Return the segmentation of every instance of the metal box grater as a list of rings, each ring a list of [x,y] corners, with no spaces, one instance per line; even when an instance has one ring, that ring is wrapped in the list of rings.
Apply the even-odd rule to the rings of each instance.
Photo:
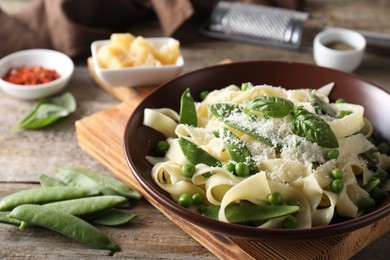
[[[211,37],[230,40],[236,40],[270,45],[290,48],[295,49],[299,48],[302,36],[303,24],[309,17],[308,13],[286,9],[246,3],[234,2],[228,2],[220,1],[214,8],[208,22],[201,28],[201,32],[206,35]]]

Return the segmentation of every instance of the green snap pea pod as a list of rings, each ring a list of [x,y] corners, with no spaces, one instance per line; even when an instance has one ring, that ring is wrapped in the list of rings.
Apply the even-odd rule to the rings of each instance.
[[[74,199],[49,203],[42,205],[43,207],[61,211],[77,216],[82,216],[88,214],[99,212],[116,206],[129,200],[126,197],[113,195],[107,195],[105,196],[88,197],[84,198]]]
[[[265,221],[276,218],[293,214],[299,212],[299,206],[293,205],[228,205],[225,209],[225,215],[229,222],[234,223],[241,223],[261,221]],[[219,206],[209,206],[200,208],[201,213],[206,216],[211,218],[218,219]]]
[[[136,218],[136,214],[132,214],[119,210],[114,209],[110,209],[110,210],[104,212],[97,217],[92,219],[91,222],[95,223],[96,224],[108,226],[117,226],[126,224]]]
[[[45,204],[42,205],[43,207],[61,211],[75,216],[86,216],[101,212],[108,209],[116,206],[129,200],[125,197],[113,195],[107,195],[105,196],[100,196],[72,199],[63,201],[59,201]],[[24,229],[26,227],[30,225],[25,222],[21,222],[20,229]]]
[[[213,116],[214,116],[220,121],[227,125],[248,135],[255,138],[265,144],[271,147],[275,146],[270,142],[272,141],[267,138],[261,135],[257,132],[255,127],[251,126],[253,124],[245,124],[245,122],[240,121],[236,120],[232,120],[228,118],[231,114],[236,113],[244,113],[239,106],[233,104],[219,103],[217,104],[210,104],[208,107]]]
[[[309,93],[309,97],[310,97],[313,103],[313,106],[317,114],[326,114],[332,117],[336,117],[336,114],[334,110],[326,103],[322,100],[316,95],[315,96],[314,91],[310,91]]]
[[[40,183],[42,187],[46,187],[61,186],[67,186],[62,182],[54,178],[44,174],[40,174],[38,177]]]
[[[0,210],[10,210],[20,205],[25,204],[42,204],[52,202],[78,198],[98,195],[100,192],[92,190],[79,187],[69,187],[65,186],[63,187],[50,187],[36,188],[24,190],[11,194],[3,198],[0,202]]]
[[[229,155],[231,159],[232,160],[236,162],[242,162],[247,163],[251,174],[258,172],[258,168],[250,152],[243,141],[240,139],[230,131],[228,129],[224,128],[223,133],[223,141]]]
[[[217,159],[190,141],[184,138],[180,137],[178,140],[178,142],[184,155],[188,161],[195,165],[202,163],[207,165],[216,167],[222,165]]]
[[[88,178],[93,181],[94,181],[98,184],[103,186],[116,192],[123,196],[134,199],[139,199],[141,198],[141,194],[131,188],[122,182],[110,177],[108,177],[98,173],[84,169],[78,168],[66,167],[68,168],[60,168],[56,170],[57,174],[72,173],[75,175],[81,175]]]
[[[14,218],[27,222],[27,223],[47,228],[62,234],[70,238],[98,249],[116,250],[117,248],[116,244],[105,234],[94,226],[83,220],[70,214],[64,212],[51,209],[38,205],[27,204],[19,206],[12,210],[8,216]]]
[[[94,180],[86,176],[71,168],[61,168],[56,171],[56,177],[62,181],[63,182],[70,186],[73,186],[82,187],[99,191],[101,195],[120,195],[119,193],[111,189],[100,184]]]
[[[5,211],[1,211],[0,214],[0,223],[10,224],[18,226],[21,224],[21,221],[17,219],[8,217],[8,215],[10,212]]]
[[[185,124],[193,126],[197,126],[197,115],[195,105],[195,103],[190,93],[190,89],[188,87],[183,93],[181,97],[180,106],[180,116],[179,123],[181,124]]]

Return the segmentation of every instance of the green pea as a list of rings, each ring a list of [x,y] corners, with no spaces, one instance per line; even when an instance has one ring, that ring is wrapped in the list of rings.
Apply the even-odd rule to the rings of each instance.
[[[282,223],[282,227],[288,229],[298,228],[299,224],[298,219],[293,216],[289,215],[291,216],[288,216],[284,219]]]
[[[167,141],[159,141],[156,146],[155,150],[158,155],[165,156],[166,153],[169,149],[169,145]]]
[[[273,192],[267,196],[268,203],[270,203],[272,205],[277,205],[282,204],[283,200],[284,202],[283,196],[280,192],[276,191],[274,192]]]
[[[249,176],[250,170],[248,165],[242,162],[238,162],[235,166],[235,171],[237,175],[237,176],[241,177],[245,177]]]
[[[330,149],[327,154],[327,159],[330,160],[337,159],[339,157],[339,153],[338,149],[334,148],[332,149]]]
[[[381,182],[385,182],[388,178],[388,173],[387,171],[382,169],[378,169],[376,172],[376,176]]]
[[[205,91],[201,91],[199,95],[199,96],[202,101],[205,100],[209,93],[209,91],[203,90]]]
[[[183,194],[179,196],[177,203],[181,206],[187,208],[193,205],[194,202],[193,201],[192,195],[188,194]]]
[[[338,104],[343,103],[347,103],[345,99],[341,98],[339,98],[334,102]]]
[[[223,168],[230,172],[234,173],[235,171],[235,164],[233,162],[229,162],[225,164],[224,163]]]
[[[116,244],[104,233],[87,222],[70,214],[36,205],[27,204],[16,207],[8,216],[31,224],[44,227],[60,233],[70,238],[99,249],[117,250]]]
[[[96,224],[107,226],[118,226],[126,224],[135,219],[137,215],[135,214],[130,214],[124,211],[119,210],[115,209],[111,209],[109,210],[104,212],[97,217],[92,219],[91,221]]]
[[[331,182],[330,187],[330,191],[335,192],[333,193],[337,193],[341,192],[344,186],[344,184],[342,180],[340,179],[335,179]]]
[[[331,173],[331,177],[334,179],[342,179],[343,173],[341,169],[339,168],[335,168],[333,169],[332,169]]]
[[[364,211],[368,211],[374,209],[376,205],[376,201],[370,197],[368,196],[361,198],[358,204],[358,206],[359,210]]]
[[[10,210],[20,205],[25,204],[42,204],[52,202],[78,198],[97,195],[99,194],[99,191],[78,187],[69,187],[65,186],[63,187],[50,187],[36,188],[24,190],[11,194],[3,198],[0,202],[0,210]]]
[[[389,154],[389,146],[388,144],[383,142],[384,143],[380,143],[377,147],[378,151],[383,154]]]
[[[203,204],[205,200],[204,196],[200,193],[194,193],[192,196],[194,206],[195,205],[201,205]]]
[[[195,165],[189,162],[187,162],[183,164],[181,168],[182,175],[186,177],[191,178],[194,174],[196,170]]]

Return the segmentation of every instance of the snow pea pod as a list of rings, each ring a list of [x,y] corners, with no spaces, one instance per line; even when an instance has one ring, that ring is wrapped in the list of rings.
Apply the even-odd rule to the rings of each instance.
[[[243,162],[247,164],[249,168],[251,174],[258,172],[258,168],[255,163],[249,150],[246,146],[244,142],[235,135],[229,130],[225,128],[223,130],[223,141],[229,155],[231,159],[232,160],[236,162]]]
[[[105,196],[101,196],[82,198],[68,200],[49,203],[42,205],[44,208],[48,208],[61,211],[77,216],[82,216],[88,214],[99,212],[116,206],[128,200],[126,197],[113,195],[107,195]]]
[[[313,103],[313,107],[315,108],[315,112],[318,114],[326,114],[332,117],[336,117],[336,114],[334,110],[326,103],[322,100],[316,95],[314,94],[314,90],[309,92],[309,96]]]
[[[97,195],[100,193],[94,190],[77,187],[65,187],[50,187],[36,188],[25,190],[20,191],[9,195],[3,198],[0,202],[0,210],[10,210],[20,205],[25,204],[42,204],[50,202],[72,199]]]
[[[228,205],[225,209],[225,215],[229,222],[234,223],[243,223],[261,221],[265,221],[276,218],[293,214],[299,211],[300,207],[295,205]],[[218,214],[220,206],[209,206],[200,208],[201,213],[206,216],[211,218],[218,219]]]
[[[184,138],[180,137],[178,140],[178,142],[184,155],[188,161],[195,165],[203,163],[209,166],[213,166],[215,167],[223,165],[214,157],[190,141]]]
[[[40,174],[38,177],[40,183],[42,187],[46,187],[61,186],[65,186],[65,184],[59,180],[58,180],[54,178],[44,174]]]
[[[240,107],[236,105],[232,104],[222,103],[215,104],[210,104],[208,107],[213,116],[214,116],[220,121],[229,126],[250,136],[255,138],[268,146],[273,147],[271,140],[259,134],[256,128],[253,124],[246,124],[240,120],[235,120],[229,119],[230,115],[238,113],[244,114]]]
[[[41,226],[52,230],[62,234],[70,238],[98,249],[116,250],[117,246],[108,236],[94,226],[83,220],[70,214],[64,212],[51,209],[38,205],[27,204],[19,206],[12,210],[8,217],[15,218],[33,225]]]
[[[179,123],[181,124],[185,124],[193,126],[197,126],[197,115],[195,105],[195,103],[190,93],[190,89],[188,87],[183,93],[181,97],[180,104],[180,116]]]
[[[132,214],[119,210],[113,209],[111,209],[107,211],[102,213],[102,214],[91,220],[93,223],[107,226],[116,226],[123,225],[130,222],[131,221],[136,218],[136,214]]]
[[[129,187],[125,184],[124,183],[113,178],[102,175],[95,172],[84,169],[78,168],[67,167],[63,168],[60,168],[56,170],[56,174],[72,173],[75,175],[81,175],[88,178],[93,181],[94,181],[98,184],[103,186],[116,192],[123,196],[134,199],[139,199],[141,198],[141,194]]]
[[[13,218],[7,217],[10,212],[6,211],[2,211],[1,213],[0,211],[0,223],[10,224],[18,226],[21,224],[21,221],[17,219]]]

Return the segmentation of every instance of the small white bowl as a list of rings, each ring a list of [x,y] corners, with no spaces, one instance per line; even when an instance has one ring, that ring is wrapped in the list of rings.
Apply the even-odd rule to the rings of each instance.
[[[362,60],[365,50],[366,46],[366,40],[363,35],[355,31],[347,29],[337,28],[330,28],[323,31],[316,35],[314,39],[314,58],[317,65],[336,69],[347,72],[351,72],[355,70],[360,64]],[[352,49],[346,49],[340,50],[329,47],[329,44],[336,43],[338,42],[349,45]]]
[[[20,51],[7,55],[0,60],[0,87],[2,91],[11,96],[16,98],[30,100],[38,99],[52,95],[63,89],[69,81],[74,71],[74,63],[68,56],[60,52],[48,49],[31,49]],[[33,85],[22,85],[10,83],[2,79],[10,69],[25,66],[33,66],[35,65],[41,66],[47,69],[54,69],[61,77],[48,83]]]
[[[184,64],[184,60],[181,53],[175,64],[171,65],[151,66],[138,66],[126,67],[115,69],[104,68],[100,67],[97,58],[97,53],[100,47],[111,42],[108,40],[100,40],[92,43],[91,48],[93,63],[97,76],[107,85],[111,87],[122,86],[136,87],[139,86],[151,86],[158,85],[174,78],[180,75]],[[167,37],[153,37],[144,39],[156,45],[157,47],[174,40],[173,38]]]

